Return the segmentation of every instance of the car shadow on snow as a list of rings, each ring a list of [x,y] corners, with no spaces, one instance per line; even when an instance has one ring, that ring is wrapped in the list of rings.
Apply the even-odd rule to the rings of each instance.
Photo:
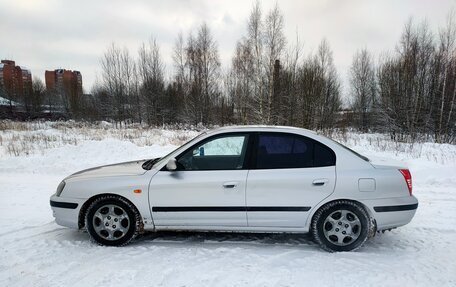
[[[138,237],[126,246],[135,247],[148,247],[156,245],[164,245],[176,247],[187,247],[190,245],[210,247],[218,247],[226,245],[269,247],[273,246],[282,247],[294,247],[314,249],[319,249],[318,245],[314,243],[310,234],[263,233],[249,233],[227,232],[204,232],[182,231],[160,231],[156,232],[148,232]],[[84,243],[85,242],[90,245],[95,243],[90,242],[90,237],[87,231],[82,231],[70,230],[66,228],[59,228],[52,231],[47,237],[55,239],[59,241]]]
[[[318,244],[314,242],[311,234],[263,233],[214,232],[171,231],[158,231],[144,234],[131,243],[132,246],[138,246],[147,247],[157,245],[163,245],[176,248],[186,248],[190,245],[197,247],[215,248],[229,246],[267,248],[283,247],[310,251],[321,250]],[[410,243],[408,236],[397,232],[391,234],[387,233],[377,233],[374,238],[370,238],[364,243],[362,247],[353,252],[367,254],[375,254],[379,252],[392,252],[397,255],[411,251],[419,251],[419,248]]]
[[[164,245],[178,248],[182,247],[185,248],[190,245],[210,248],[228,246],[248,246],[263,247],[267,248],[272,247],[286,247],[313,250],[317,250],[321,248],[313,241],[311,234],[264,233],[213,232],[173,231],[160,231],[156,232],[148,232],[138,237],[127,246],[134,247],[149,247],[158,245],[162,246]],[[393,232],[396,234],[381,234],[377,233],[375,237],[368,240],[360,250],[361,252],[374,253],[380,251],[389,251],[394,250],[397,252],[415,250],[416,252],[419,248],[408,241],[412,240],[399,232]],[[95,244],[90,242],[90,237],[86,231],[69,230],[64,227],[43,233],[49,238],[59,239],[59,241],[86,243],[90,245]]]
[[[251,248],[252,247],[259,248],[284,247],[294,249],[313,251],[321,249],[313,240],[311,234],[262,233],[215,232],[172,231],[160,231],[156,232],[148,232],[138,237],[125,248],[133,247],[149,248],[155,246],[163,246],[175,248],[201,247],[209,249],[230,246]],[[363,253],[373,253],[394,251],[396,255],[403,252],[418,251],[420,248],[410,243],[404,235],[398,233],[396,234],[378,234],[366,242],[363,247],[356,251]],[[57,238],[61,241],[83,244],[83,246],[89,246],[98,247],[95,243],[91,242],[88,233],[84,231],[69,230],[65,228],[52,231],[47,237]]]

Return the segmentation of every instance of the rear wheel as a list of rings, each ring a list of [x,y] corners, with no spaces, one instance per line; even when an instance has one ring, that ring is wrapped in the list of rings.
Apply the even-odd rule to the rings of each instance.
[[[351,251],[361,247],[375,228],[372,220],[364,208],[358,204],[350,201],[340,200],[341,201],[332,202],[324,206],[318,210],[313,219],[312,225],[313,235],[316,242],[324,249],[331,252],[338,251]]]
[[[140,218],[136,209],[131,203],[120,197],[112,195],[97,198],[88,208],[85,219],[85,223],[88,232],[92,240],[102,245],[115,246],[119,246],[127,244],[138,235]]]

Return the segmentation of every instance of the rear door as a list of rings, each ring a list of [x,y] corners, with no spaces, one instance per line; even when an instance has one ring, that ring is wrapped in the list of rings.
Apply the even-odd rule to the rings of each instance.
[[[257,227],[304,227],[310,209],[323,199],[331,194],[334,190],[336,177],[335,172],[335,154],[331,149],[314,140],[300,135],[284,133],[257,133],[255,140],[253,155],[252,168],[249,172],[247,180],[247,190],[246,199],[248,226]]]

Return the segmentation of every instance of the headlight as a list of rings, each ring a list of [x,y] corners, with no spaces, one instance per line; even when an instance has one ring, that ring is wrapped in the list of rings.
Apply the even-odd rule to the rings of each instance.
[[[60,196],[65,186],[65,181],[62,181],[58,186],[56,192],[56,196]]]

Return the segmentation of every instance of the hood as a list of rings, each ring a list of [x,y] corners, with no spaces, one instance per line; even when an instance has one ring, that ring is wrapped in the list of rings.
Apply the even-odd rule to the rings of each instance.
[[[147,170],[142,169],[142,164],[147,160],[140,160],[138,161],[133,161],[114,164],[96,167],[80,171],[71,175],[66,179],[73,178],[89,178],[99,177],[122,176],[126,176],[143,175]]]
[[[404,163],[393,159],[387,158],[378,157],[370,156],[369,158],[369,162],[375,167],[373,168],[384,169],[408,169],[407,164]]]

